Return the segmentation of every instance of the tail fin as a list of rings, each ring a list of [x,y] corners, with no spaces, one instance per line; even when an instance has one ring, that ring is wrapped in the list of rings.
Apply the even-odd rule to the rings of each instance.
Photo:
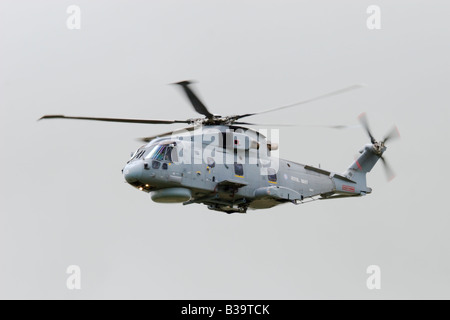
[[[343,197],[359,195],[364,195],[372,192],[371,188],[367,187],[366,178],[366,174],[371,171],[379,159],[381,159],[384,165],[387,176],[390,181],[394,176],[393,172],[390,168],[382,154],[387,150],[385,144],[388,140],[392,140],[400,137],[398,130],[395,128],[385,136],[383,140],[377,141],[372,134],[369,128],[367,117],[365,113],[362,113],[359,117],[361,124],[370,138],[371,143],[364,146],[360,152],[361,154],[342,175],[335,174],[333,178],[335,189],[332,194],[338,194],[338,197]]]
[[[366,173],[370,172],[380,158],[382,154],[385,150],[384,146],[382,147],[384,150],[377,150],[376,146],[372,144],[366,144],[362,150],[360,150],[361,155],[357,158],[343,174],[346,178],[350,179],[356,182],[360,190],[366,193],[370,193],[371,189],[367,187],[366,180]]]

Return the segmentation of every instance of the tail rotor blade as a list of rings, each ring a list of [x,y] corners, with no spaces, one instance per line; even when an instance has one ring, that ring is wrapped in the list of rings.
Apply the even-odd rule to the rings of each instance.
[[[361,124],[366,131],[370,138],[372,144],[376,143],[376,139],[373,136],[370,130],[366,113],[361,113],[358,118]]]
[[[387,180],[390,181],[394,179],[396,175],[395,174],[395,173],[390,166],[387,161],[384,157],[381,157],[381,158],[384,168]]]
[[[400,134],[398,128],[396,127],[394,127],[385,137],[383,140],[383,143],[385,143],[390,140],[392,141],[397,139],[400,138]]]

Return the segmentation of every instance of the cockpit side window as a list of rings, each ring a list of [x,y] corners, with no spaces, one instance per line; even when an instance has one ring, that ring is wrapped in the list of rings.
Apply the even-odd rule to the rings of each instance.
[[[167,146],[163,145],[156,145],[158,146],[154,146],[153,148],[148,154],[145,158],[145,159],[149,159],[160,160],[160,161],[164,159],[165,153]]]
[[[165,160],[170,162],[172,161],[171,156],[172,147],[167,147],[165,151],[164,161]]]
[[[153,147],[150,152],[146,155],[145,159],[151,159],[161,161],[166,161],[171,162],[173,161],[172,156],[176,157],[176,150],[174,150],[174,147],[170,145],[158,145]]]

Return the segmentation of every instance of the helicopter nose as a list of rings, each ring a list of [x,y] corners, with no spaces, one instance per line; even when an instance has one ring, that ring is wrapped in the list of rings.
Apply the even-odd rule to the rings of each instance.
[[[141,178],[142,174],[142,164],[136,163],[131,163],[133,164],[128,164],[124,167],[123,172],[124,177],[125,179],[128,183],[132,183],[137,181]]]

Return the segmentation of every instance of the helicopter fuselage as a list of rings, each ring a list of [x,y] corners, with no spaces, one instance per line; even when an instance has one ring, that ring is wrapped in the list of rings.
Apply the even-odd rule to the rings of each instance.
[[[259,209],[270,208],[283,203],[291,203],[298,204],[318,196],[325,198],[332,196],[359,196],[371,192],[368,188],[344,176],[317,168],[278,158],[271,154],[276,147],[261,134],[255,131],[242,128],[223,126],[213,126],[180,136],[156,139],[136,151],[123,170],[124,177],[128,183],[141,191],[151,193],[152,199],[157,202],[168,203],[182,202],[184,204],[201,203],[207,205],[209,209],[230,213],[237,212],[244,212],[248,209]]]

